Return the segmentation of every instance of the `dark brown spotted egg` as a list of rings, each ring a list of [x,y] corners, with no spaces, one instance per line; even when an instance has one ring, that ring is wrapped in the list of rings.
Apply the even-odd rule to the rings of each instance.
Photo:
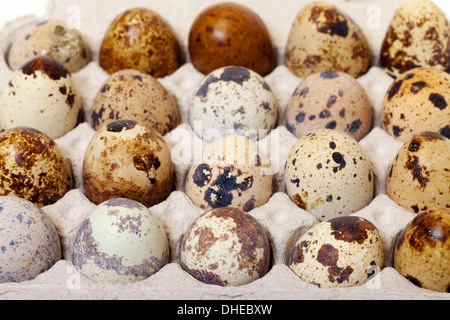
[[[218,208],[205,213],[194,221],[183,237],[180,252],[180,264],[185,271],[198,280],[207,284],[223,286],[239,286],[248,284],[264,276],[269,269],[270,257],[270,244],[265,230],[256,219],[249,214],[234,208]]]
[[[128,69],[119,71],[108,77],[95,97],[91,114],[91,119],[93,127],[97,130],[101,127],[117,120],[133,120],[143,125],[155,130],[163,136],[171,131],[178,126],[181,120],[180,112],[175,98],[170,95],[160,82],[148,74],[135,70]]]
[[[305,79],[298,85],[289,102],[286,112],[286,128],[297,137],[301,137],[309,133],[319,129],[336,129],[347,133],[359,141],[368,134],[371,128],[373,111],[371,103],[363,87],[351,76],[341,71],[331,70],[327,70],[312,74]]]
[[[357,141],[349,135],[341,131],[329,129],[319,129],[299,139],[289,152],[284,176],[287,194],[299,207],[311,213],[321,220],[325,220],[354,213],[370,204],[374,195],[374,175],[371,162],[365,151]]]
[[[273,176],[270,161],[259,149],[257,144],[248,138],[240,136],[227,136],[210,144],[204,149],[203,153],[192,165],[187,174],[185,192],[195,205],[206,210],[231,206],[247,212],[264,204],[269,200],[274,191]]]
[[[394,266],[397,271],[414,284],[422,288],[442,292],[450,292],[450,208],[438,208],[424,212],[416,216],[402,231],[399,235],[395,248],[394,255]]]
[[[420,213],[434,208],[445,207],[450,208],[450,139],[438,134],[429,132],[426,132],[415,136],[409,140],[401,147],[389,168],[389,172],[386,181],[386,191],[389,197],[398,204],[407,210],[414,213]]]
[[[90,142],[85,152],[83,164],[83,183],[87,197],[96,205],[113,198],[125,198],[134,200],[150,207],[166,200],[172,190],[173,178],[173,167],[170,150],[160,134],[131,120],[120,120],[109,124],[99,129]]]
[[[73,245],[72,261],[76,269],[84,276],[94,281],[126,284],[141,281],[153,275],[169,262],[169,248],[167,236],[160,222],[144,205],[133,200],[117,198],[107,201],[95,207],[88,215],[82,223],[79,229]]]
[[[291,27],[286,47],[286,53],[285,55],[287,67],[296,75],[303,78],[313,73],[324,70],[337,70],[345,72],[356,78],[366,73],[369,69],[371,65],[371,54],[369,46],[365,36],[360,28],[340,9],[330,3],[324,2],[313,2],[304,6],[297,15]]]
[[[426,67],[413,69],[397,77],[388,90],[384,98],[381,115],[383,128],[387,132],[392,136],[401,141],[406,141],[415,135],[427,131],[440,133],[450,139],[450,107],[447,106],[450,101],[450,75],[446,72],[434,68]]]
[[[348,216],[330,219],[317,224],[302,235],[291,251],[288,264],[290,269],[302,280],[323,288],[342,288],[363,285],[372,276],[382,269],[384,264],[384,251],[380,234],[374,224],[364,218],[355,216]]]
[[[183,62],[182,52],[175,34],[169,23],[160,15],[155,11],[145,8],[133,8],[122,13],[117,16],[108,28],[103,39],[100,50],[100,64],[103,69],[110,74],[125,69],[133,69],[148,73],[156,78],[161,78],[170,75],[180,67]]]
[[[77,29],[69,27],[66,22],[55,20],[50,20],[37,23],[23,30],[13,43],[8,54],[8,62],[11,69],[15,70],[30,60],[42,56],[48,56],[52,57],[64,65],[64,66],[70,73],[74,73],[85,67],[91,60],[91,51],[88,44],[84,40],[81,34]]]
[[[14,73],[0,96],[0,130],[4,131],[8,129],[21,126],[32,127],[46,134],[53,139],[59,138],[70,131],[77,125],[83,110],[81,97],[75,86],[70,73],[61,63],[51,57],[38,57],[26,63]]]
[[[387,73],[395,77],[411,69],[418,67],[433,67],[445,71],[450,71],[450,27],[448,19],[438,6],[431,1],[427,0],[407,0],[396,11],[387,31],[382,47],[380,57],[381,65]]]
[[[6,131],[0,135],[0,195],[4,196],[9,195],[16,195],[29,201],[40,207],[56,203],[60,199],[73,187],[73,178],[70,164],[60,151],[54,141],[43,133],[34,129],[25,127],[20,127]]]

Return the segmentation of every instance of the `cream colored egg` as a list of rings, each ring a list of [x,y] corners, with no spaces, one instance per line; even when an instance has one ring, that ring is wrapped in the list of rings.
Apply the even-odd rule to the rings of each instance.
[[[196,220],[187,231],[182,240],[180,255],[180,263],[182,268],[193,277],[202,282],[222,286],[239,286],[248,284],[264,276],[269,268],[271,250],[267,235],[263,227],[249,214],[234,208],[218,208],[205,213]]]
[[[319,223],[302,235],[292,250],[288,262],[289,267],[300,279],[323,288],[344,288],[366,284],[368,279],[383,268],[384,260],[384,251],[380,234],[376,227],[369,221],[364,218],[353,216],[335,218]]]
[[[426,67],[413,69],[401,75],[392,84],[388,90],[383,100],[381,117],[384,130],[397,139],[405,142],[413,136],[427,131],[439,133],[450,138],[450,108],[448,104],[450,101],[450,75],[446,72],[434,68]]]
[[[424,212],[416,216],[402,231],[399,236],[395,245],[394,260],[394,266],[397,271],[414,284],[422,288],[442,292],[450,293],[450,208],[438,208]]]
[[[411,69],[418,67],[431,67],[445,71],[450,71],[450,27],[448,19],[438,6],[431,1],[427,0],[408,0],[401,4],[395,13],[390,24],[383,42],[380,57],[380,63],[386,72],[395,77]]]
[[[369,46],[365,36],[362,31],[342,10],[330,3],[324,2],[313,2],[304,6],[298,13],[291,27],[286,47],[286,66],[297,76],[304,78],[313,73],[325,70],[337,70],[345,72],[356,78],[366,73],[371,65],[371,54]]]
[[[196,134],[206,141],[212,141],[228,135],[240,135],[255,139],[262,139],[276,126],[278,115],[278,104],[276,98],[264,78],[252,70],[243,67],[231,66],[218,69],[206,76],[195,94],[189,113],[190,124]]]
[[[94,101],[91,114],[91,119],[93,127],[97,130],[102,126],[118,120],[133,120],[143,125],[155,130],[163,136],[170,132],[179,125],[181,118],[177,102],[167,91],[158,80],[148,74],[135,70],[130,69],[119,71],[108,77],[97,94]]]
[[[79,118],[82,113],[82,99],[73,82],[71,75],[62,64],[50,57],[39,57],[28,62],[15,72],[9,82],[5,87],[0,98],[0,130],[3,131],[11,128],[23,126],[34,128],[46,134],[53,139],[59,138],[74,128],[78,123]]]
[[[88,198],[97,205],[112,198],[125,198],[137,201],[148,207],[155,205],[165,200],[171,194],[173,182],[173,165],[169,148],[161,136],[155,131],[130,120],[121,120],[108,124],[100,129],[91,140],[85,152],[83,163],[83,184]]]
[[[153,275],[169,262],[169,248],[167,236],[160,222],[145,206],[133,200],[117,198],[108,200],[94,208],[88,215],[81,225],[74,241],[73,248],[72,261],[77,270],[83,275],[94,281],[126,284],[141,281]]]
[[[59,237],[56,229],[53,223],[44,212],[31,202],[16,196],[0,196],[0,283],[21,282],[31,280],[50,269],[55,263],[61,259],[61,246]]]
[[[354,138],[341,131],[328,129],[321,129],[300,138],[290,151],[286,164],[285,175],[285,181],[287,193],[292,200],[301,208],[313,214],[320,220],[324,220],[353,213],[370,204],[374,195],[374,175],[371,162],[364,150]]]
[[[67,23],[59,20],[49,20],[34,24],[24,29],[18,36],[12,44],[8,56],[8,62],[11,69],[16,70],[24,64],[29,61],[40,56],[49,56],[62,63],[67,70],[71,73],[75,73],[85,67],[91,60],[91,52],[89,47],[78,30],[67,25]]]
[[[210,144],[204,149],[203,153],[190,168],[187,174],[185,192],[195,205],[206,210],[231,206],[247,212],[266,203],[270,198],[274,191],[273,178],[270,161],[259,149],[256,143],[248,138],[241,136],[227,136]]]
[[[300,83],[291,97],[286,112],[286,127],[297,137],[301,137],[309,133],[319,129],[336,129],[347,133],[359,141],[369,133],[372,123],[372,106],[370,100],[363,87],[351,76],[341,71],[329,70],[313,73]]]
[[[434,208],[445,207],[450,207],[450,139],[438,134],[429,132],[426,132],[415,136],[408,141],[401,147],[389,168],[389,172],[386,181],[386,191],[389,197],[402,207],[411,212],[417,213],[421,213]]]

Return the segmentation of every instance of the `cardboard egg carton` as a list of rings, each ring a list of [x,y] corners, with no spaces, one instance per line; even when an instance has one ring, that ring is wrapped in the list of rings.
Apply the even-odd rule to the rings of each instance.
[[[382,130],[380,115],[383,98],[393,79],[377,66],[380,47],[389,23],[396,9],[403,1],[396,0],[364,1],[334,1],[333,3],[349,15],[365,34],[371,47],[374,66],[358,80],[365,89],[373,105],[374,115],[372,131],[359,142],[372,162],[376,178],[375,198],[368,206],[353,214],[370,220],[380,231],[385,251],[385,267],[364,285],[348,288],[324,289],[300,280],[287,266],[287,259],[291,248],[302,234],[318,222],[314,216],[298,207],[286,195],[284,183],[284,164],[291,148],[297,140],[284,126],[284,111],[292,94],[301,80],[290,72],[284,64],[284,50],[291,25],[298,11],[309,1],[238,0],[259,14],[269,30],[278,56],[278,67],[265,78],[279,102],[279,126],[258,143],[260,147],[271,159],[278,184],[274,194],[266,204],[249,212],[266,228],[272,247],[272,261],[270,271],[262,278],[242,287],[222,287],[201,283],[184,271],[179,265],[179,247],[182,236],[191,224],[203,211],[192,203],[184,192],[184,181],[192,159],[198,156],[205,144],[194,133],[188,122],[188,111],[193,95],[204,76],[197,71],[189,61],[187,50],[188,31],[193,21],[203,8],[219,1],[201,0],[184,1],[174,0],[134,0],[128,1],[110,0],[106,6],[103,1],[81,0],[76,2],[65,0],[50,0],[45,17],[25,16],[8,23],[0,34],[0,91],[6,85],[13,73],[5,60],[6,52],[17,34],[25,26],[46,19],[61,19],[78,28],[92,49],[93,61],[83,69],[71,75],[83,98],[85,113],[85,121],[55,142],[72,164],[76,186],[56,203],[43,208],[55,224],[60,236],[63,250],[62,260],[33,280],[20,283],[0,284],[0,299],[259,299],[270,300],[311,299],[450,299],[450,294],[435,292],[417,287],[400,275],[393,267],[392,256],[395,236],[416,216],[400,207],[387,196],[385,190],[386,171],[402,144]],[[147,7],[157,12],[167,19],[173,28],[185,53],[186,63],[173,74],[159,80],[178,101],[182,117],[182,124],[164,137],[172,151],[176,174],[174,190],[167,200],[150,208],[162,223],[169,239],[171,252],[170,263],[148,279],[133,284],[121,285],[95,282],[80,275],[71,263],[72,243],[82,221],[95,206],[85,195],[81,175],[84,152],[95,132],[89,123],[90,112],[95,95],[108,76],[99,65],[98,54],[105,31],[117,14],[134,7]]]

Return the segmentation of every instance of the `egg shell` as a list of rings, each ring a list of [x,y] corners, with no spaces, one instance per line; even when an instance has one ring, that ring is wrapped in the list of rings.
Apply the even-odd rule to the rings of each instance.
[[[356,212],[370,204],[374,195],[374,174],[371,162],[363,149],[356,140],[347,134],[337,130],[327,129],[321,129],[313,132],[299,139],[290,150],[287,160],[284,178],[288,195],[299,207],[311,213],[321,220],[325,220]]]
[[[251,215],[235,208],[218,208],[205,213],[197,219],[194,222],[184,235],[181,246],[180,255],[180,264],[185,271],[198,280],[207,284],[223,286],[239,286],[248,284],[264,276],[268,272],[270,261],[270,244],[265,230]]]
[[[166,199],[172,190],[174,170],[170,150],[161,136],[155,131],[130,120],[119,120],[102,127],[92,138],[85,152],[83,163],[83,183],[87,196],[93,203],[98,205],[112,198],[124,198],[134,200],[148,207],[158,204]]]
[[[442,292],[450,292],[450,208],[438,208],[424,212],[416,216],[400,233],[396,243],[394,255],[394,266],[397,271],[414,284],[422,288]]]
[[[185,186],[185,192],[195,205],[206,210],[230,206],[248,212],[266,203],[273,193],[274,189],[273,173],[271,169],[270,160],[263,154],[252,140],[241,136],[227,136],[208,145],[204,150],[202,154],[192,165],[188,171]]]
[[[53,140],[43,133],[31,128],[23,127],[19,127],[6,131],[0,135],[0,196],[12,195],[16,195],[32,202],[39,207],[41,207],[55,203],[73,188],[73,179],[72,170],[69,161],[63,155]]]
[[[34,24],[24,29],[18,36],[12,44],[8,56],[8,62],[11,69],[16,70],[24,64],[29,61],[40,56],[49,56],[62,63],[67,70],[71,73],[75,73],[83,68],[92,60],[90,47],[84,40],[82,36],[78,30],[68,26],[66,22],[55,20],[49,20]]]
[[[181,120],[180,110],[176,101],[167,91],[159,81],[150,75],[136,70],[129,69],[114,72],[103,84],[96,96],[93,105],[91,115],[91,123],[96,130],[105,125],[118,120],[133,120],[143,125],[155,130],[163,136],[171,131],[178,126]]]
[[[365,36],[361,29],[352,20],[345,12],[330,3],[324,2],[313,2],[304,6],[298,13],[291,27],[286,46],[285,61],[288,68],[296,75],[302,79],[309,75],[316,72],[333,69],[345,72],[356,78],[366,73],[371,65],[371,54],[369,46]]]
[[[52,139],[59,138],[73,129],[78,123],[83,111],[82,100],[75,86],[70,74],[62,64],[50,57],[39,57],[28,62],[16,71],[4,89],[0,98],[0,130],[3,131],[16,127],[24,126],[34,128],[46,134]]]
[[[204,78],[195,94],[189,113],[189,122],[195,133],[205,141],[211,141],[225,136],[234,134],[246,136],[252,139],[262,139],[276,126],[278,117],[278,103],[275,96],[262,76],[251,70],[243,67],[230,66],[215,70]]]
[[[392,76],[396,77],[409,70],[418,67],[432,67],[449,72],[450,70],[450,28],[448,19],[438,6],[431,1],[425,0],[407,0],[396,10],[388,29],[382,45],[380,56],[380,63],[386,72]]]
[[[76,269],[83,275],[94,281],[126,284],[141,281],[153,275],[169,262],[169,248],[167,236],[159,220],[143,205],[131,199],[114,198],[107,201],[97,206],[90,212],[81,225],[74,241],[73,248],[72,261]]]
[[[398,140],[405,142],[413,136],[427,131],[440,133],[450,139],[450,107],[447,106],[450,101],[450,74],[435,68],[426,67],[413,69],[397,77],[386,93],[383,102],[381,116],[383,129]]]
[[[176,36],[168,21],[158,13],[152,10],[145,8],[132,8],[118,15],[110,25],[105,33],[100,50],[100,66],[109,74],[125,69],[133,69],[148,73],[156,78],[166,77],[176,71],[182,64],[184,59]]]
[[[384,261],[384,251],[380,234],[375,225],[361,217],[347,216],[330,219],[317,224],[302,235],[292,250],[289,259],[289,268],[302,280],[323,288],[342,288],[363,285],[372,276],[382,269]]]
[[[386,181],[386,191],[389,197],[399,205],[411,212],[416,213],[421,213],[433,208],[446,207],[450,207],[450,139],[438,134],[429,132],[425,132],[415,136],[403,144],[390,166]]]
[[[270,34],[263,20],[251,9],[241,4],[227,2],[212,5],[203,10],[195,19],[190,29],[189,35],[188,46],[191,62],[197,70],[204,74],[208,74],[215,70],[226,66],[230,66],[234,65],[249,68],[262,76],[265,76],[272,72],[276,64],[275,53]]]
[[[370,131],[372,123],[372,118],[373,112],[370,100],[363,87],[359,84],[355,78],[343,72],[334,70],[328,70],[317,72],[309,76],[300,83],[291,97],[288,104],[286,114],[286,127],[297,137],[301,137],[309,133],[319,129],[336,129],[347,133],[358,141],[365,137]]]
[[[0,253],[1,257],[0,262],[0,283],[17,282],[22,282],[30,280],[47,271],[58,261],[61,259],[61,246],[59,237],[54,224],[44,212],[31,202],[16,196],[0,196]]]

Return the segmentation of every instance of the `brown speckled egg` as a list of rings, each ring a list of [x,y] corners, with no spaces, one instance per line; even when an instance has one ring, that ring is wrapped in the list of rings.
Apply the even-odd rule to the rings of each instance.
[[[321,220],[325,220],[353,213],[365,207],[372,201],[374,194],[374,175],[371,162],[364,150],[354,138],[341,131],[328,129],[321,129],[300,138],[292,148],[288,156],[285,172],[285,182],[288,195],[299,207],[311,213]]]
[[[195,68],[204,74],[208,74],[216,69],[227,66],[240,66],[249,68],[263,76],[268,74],[275,68],[275,53],[269,32],[261,18],[252,10],[241,4],[225,2],[213,5],[205,9],[197,16],[190,29],[188,46],[191,60]]]
[[[424,68],[413,69],[401,75],[393,83],[388,90],[383,101],[381,117],[384,130],[397,139],[401,141],[406,141],[416,134],[427,131],[436,132],[450,138],[450,127],[449,123],[450,115],[450,107],[447,106],[450,101],[450,75],[443,71],[433,68]]]
[[[387,73],[395,77],[413,68],[420,67],[432,67],[449,72],[450,70],[450,26],[445,14],[441,11],[439,7],[429,0],[407,0],[396,11],[390,24],[382,46],[380,57],[381,65]]]
[[[352,76],[340,71],[328,70],[315,73],[309,76],[300,83],[293,94],[289,102],[286,113],[286,127],[297,137],[301,137],[309,133],[319,129],[336,129],[347,133],[359,141],[368,134],[371,128],[373,111],[371,103],[363,87]]]
[[[163,136],[168,133],[179,125],[181,118],[177,102],[166,90],[159,81],[148,74],[135,70],[128,69],[119,71],[110,76],[103,84],[95,98],[91,115],[92,125],[97,130],[101,127],[117,120],[131,120],[155,130]]]
[[[435,208],[442,207],[446,207],[450,208],[450,139],[438,134],[429,132],[426,132],[415,136],[406,142],[400,149],[390,167],[386,182],[386,192],[390,198],[410,212],[419,213]]]
[[[248,137],[254,140],[264,138],[276,126],[278,117],[278,101],[263,77],[249,69],[242,67],[231,66],[218,69],[205,77],[195,95],[189,113],[190,124],[196,134],[206,141],[212,141],[227,135],[240,135]]]
[[[46,134],[53,139],[59,138],[70,131],[77,125],[83,110],[81,97],[74,84],[71,75],[62,64],[50,57],[40,57],[30,61],[17,70],[13,75],[0,97],[0,130],[4,130],[21,126],[32,127]]]
[[[380,234],[376,227],[369,221],[364,218],[353,216],[335,218],[319,223],[307,231],[297,242],[290,254],[289,261],[289,268],[302,280],[323,288],[342,288],[356,286],[366,283],[368,279],[383,268],[384,260],[384,251]]]
[[[65,195],[73,186],[73,178],[70,164],[66,158],[62,155],[54,141],[44,134],[32,128],[20,127],[6,131],[0,135],[0,195],[16,195],[34,203],[38,206],[41,207],[55,203]]]
[[[180,255],[180,264],[185,271],[198,280],[207,284],[223,286],[239,286],[248,284],[264,276],[269,269],[270,257],[270,247],[267,235],[263,227],[249,214],[234,208],[218,208],[203,214],[197,219],[187,231],[182,240]]]
[[[96,205],[113,198],[124,198],[134,200],[148,207],[155,205],[165,200],[169,195],[172,189],[173,179],[173,166],[169,148],[161,136],[155,131],[130,120],[121,120],[111,123],[99,129],[90,142],[85,153],[83,165],[83,183],[87,197]]]
[[[272,195],[274,187],[273,182],[273,175],[269,159],[261,153],[256,143],[246,137],[238,136],[227,136],[208,145],[204,150],[200,158],[196,160],[187,173],[185,192],[195,205],[206,210],[231,206],[247,212],[266,203]]]
[[[117,16],[106,31],[100,50],[100,64],[103,69],[110,74],[125,69],[133,69],[148,73],[156,78],[161,78],[170,75],[180,67],[183,62],[182,52],[175,34],[172,28],[166,20],[156,12],[145,8],[134,8],[124,12]]]
[[[290,31],[286,47],[286,66],[296,75],[303,78],[313,73],[324,70],[337,70],[345,72],[356,78],[366,73],[371,65],[371,52],[367,41],[361,29],[341,10],[330,3],[324,2],[313,2],[303,7],[297,15],[294,21]]]
[[[402,231],[397,239],[394,254],[394,266],[397,271],[414,284],[422,288],[442,292],[450,292],[450,208],[437,208],[434,210],[430,210],[417,215]]]
[[[15,70],[30,60],[42,56],[48,56],[52,57],[64,65],[64,66],[70,73],[74,73],[85,67],[91,60],[91,52],[89,47],[77,29],[69,28],[66,22],[55,20],[48,20],[32,25],[22,31],[12,44],[8,56],[8,62],[11,69]]]

